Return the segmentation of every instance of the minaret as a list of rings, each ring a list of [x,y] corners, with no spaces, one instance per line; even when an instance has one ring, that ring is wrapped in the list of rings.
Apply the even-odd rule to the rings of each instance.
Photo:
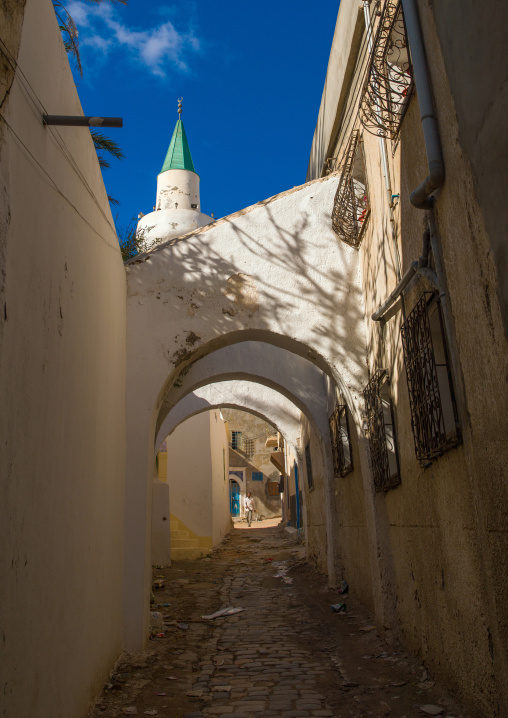
[[[182,111],[182,97],[178,101],[178,118],[162,169],[157,178],[157,196],[154,211],[141,217],[138,223],[136,235],[139,241],[139,248],[141,252],[150,250],[155,246],[170,239],[182,236],[193,230],[213,222],[212,218],[201,213],[199,187],[200,179],[195,170],[181,115]]]

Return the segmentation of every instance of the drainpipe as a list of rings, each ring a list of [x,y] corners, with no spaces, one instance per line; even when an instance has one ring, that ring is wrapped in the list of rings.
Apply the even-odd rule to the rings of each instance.
[[[432,272],[427,266],[430,241],[434,258],[439,251],[433,211],[434,198],[429,196],[442,185],[445,174],[441,146],[431,93],[427,63],[415,0],[402,0],[406,32],[410,48],[414,79],[420,111],[429,171],[429,175],[413,192],[410,197],[411,204],[419,209],[428,210],[430,230],[430,236],[427,229],[424,235],[424,245],[420,259],[412,263],[389,297],[372,316],[373,321],[380,321],[385,313],[394,303],[417,272],[428,279],[441,296],[443,312],[446,316],[445,323],[450,346],[452,344],[451,319],[447,302],[443,303],[444,289],[444,272]]]
[[[432,209],[432,202],[428,196],[440,187],[444,180],[445,172],[436,118],[434,112],[428,72],[428,68],[415,0],[402,0],[402,4],[407,36],[410,48],[414,79],[420,111],[429,171],[428,177],[413,192],[410,197],[411,204],[420,209]]]
[[[424,233],[423,240],[422,254],[417,261],[412,262],[396,287],[381,306],[373,313],[371,317],[373,321],[380,321],[389,309],[393,305],[416,274],[419,274],[427,279],[436,291],[442,296],[441,284],[439,277],[439,273],[434,272],[428,265],[429,254],[432,246],[432,228],[435,236],[435,223],[431,226],[427,226]],[[435,263],[437,268],[437,261]]]

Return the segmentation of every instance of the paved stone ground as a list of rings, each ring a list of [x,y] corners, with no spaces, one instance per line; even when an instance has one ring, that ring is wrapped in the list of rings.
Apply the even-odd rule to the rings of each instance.
[[[419,718],[430,715],[469,718],[433,680],[423,666],[396,645],[387,646],[380,640],[365,611],[351,595],[344,599],[326,586],[326,578],[304,562],[305,549],[272,521],[254,523],[251,529],[238,524],[220,547],[204,560],[174,562],[170,569],[154,570],[154,578],[162,578],[166,586],[156,591],[157,609],[164,614],[165,627],[152,637],[148,652],[140,657],[123,656],[90,716],[156,715],[171,718],[212,718],[223,715],[232,718],[283,716],[287,718],[382,718]],[[238,614],[209,621],[200,618],[228,605],[246,609]],[[348,605],[346,613],[333,613],[329,605],[343,601]]]

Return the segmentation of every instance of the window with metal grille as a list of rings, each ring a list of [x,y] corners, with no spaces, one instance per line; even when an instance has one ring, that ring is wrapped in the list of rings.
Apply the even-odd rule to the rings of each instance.
[[[364,391],[364,395],[366,415],[366,431],[369,442],[371,465],[376,490],[383,491],[398,486],[400,482],[393,415],[387,380],[387,370],[381,369],[374,374]]]
[[[341,174],[334,201],[332,212],[332,226],[339,239],[356,248],[360,245],[363,229],[370,211],[362,143],[358,130],[354,130],[351,136],[342,159],[339,163]]]
[[[420,460],[430,460],[462,442],[447,353],[441,308],[438,296],[434,293],[425,293],[408,316],[401,330],[410,403],[416,457]]]
[[[232,449],[237,450],[242,450],[243,448],[243,435],[241,431],[232,431],[231,434],[232,439],[231,441],[231,445]]]
[[[396,139],[413,91],[413,74],[405,26],[401,0],[386,0],[381,15],[372,48],[360,105],[360,120],[367,130],[379,136]]]
[[[347,405],[337,405],[332,415],[329,420],[332,448],[334,472],[334,477],[342,477],[353,470],[353,465],[348,420],[348,410]]]
[[[243,449],[244,451],[247,456],[252,456],[255,452],[255,444],[253,439],[249,439],[245,437],[244,436],[243,443]]]
[[[308,443],[305,448],[305,455],[308,485],[309,489],[313,489],[313,480],[312,465],[311,456],[310,443]]]

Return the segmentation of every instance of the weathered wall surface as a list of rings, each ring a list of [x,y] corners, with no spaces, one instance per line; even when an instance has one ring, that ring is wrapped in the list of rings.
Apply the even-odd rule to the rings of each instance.
[[[210,431],[210,416],[207,411],[191,418],[179,425],[167,439],[168,455],[168,483],[170,491],[171,513],[195,534],[205,540],[203,544],[212,547],[212,504],[213,500]]]
[[[506,434],[507,418],[505,382],[507,354],[500,308],[496,291],[496,270],[503,272],[489,238],[481,206],[482,191],[488,194],[492,185],[480,163],[489,162],[499,168],[492,155],[500,150],[492,144],[487,152],[478,144],[469,159],[467,143],[495,118],[505,99],[493,86],[502,76],[493,77],[474,53],[475,72],[467,74],[461,59],[468,41],[450,20],[453,8],[448,3],[433,4],[441,38],[452,32],[454,40],[447,44],[444,63],[430,3],[419,2],[427,55],[432,58],[431,76],[447,174],[444,186],[438,194],[436,208],[459,360],[454,372],[464,444],[441,457],[424,471],[415,458],[408,393],[400,336],[401,317],[400,304],[384,326],[367,320],[370,372],[386,367],[390,373],[390,391],[395,410],[401,478],[401,486],[377,497],[377,518],[387,539],[384,550],[391,578],[384,588],[397,597],[395,612],[406,640],[436,675],[447,682],[480,715],[501,715],[506,674],[506,577],[502,555],[506,555],[506,499],[506,485],[502,478],[508,455],[494,437]],[[428,174],[417,100],[415,96],[404,119],[398,144],[387,143],[392,193],[401,195],[390,223],[377,138],[363,132],[371,209],[361,249],[366,317],[370,316],[396,284],[395,256],[389,228],[393,223],[403,272],[421,253],[424,214],[410,205],[409,194]],[[481,107],[496,97],[487,113],[480,108],[467,117],[468,98],[476,97],[476,81],[488,74],[488,89],[480,89]],[[408,314],[422,294],[432,288],[420,278],[407,290],[405,310]],[[354,499],[354,483],[341,502],[341,516]],[[468,4],[461,22],[472,27],[473,8]],[[454,68],[448,85],[447,63]],[[352,559],[344,555],[346,567]],[[470,341],[473,326],[475,341]]]
[[[0,180],[5,238],[2,266],[4,286],[0,323],[2,330],[0,373],[2,451],[0,461],[0,627],[1,714],[23,716],[82,718],[122,649],[123,488],[125,444],[125,274],[96,154],[87,129],[43,127],[42,104],[49,110],[76,116],[82,113],[51,2],[27,1],[18,59],[19,69],[1,111],[12,130],[3,122]],[[79,169],[70,166],[62,144]],[[21,70],[33,89],[27,88]]]
[[[336,574],[337,584],[343,578],[348,581],[350,593],[359,598],[375,614],[371,567],[371,550],[367,523],[365,491],[360,454],[358,427],[348,411],[348,424],[353,470],[343,477],[333,477],[331,481],[332,513],[335,518],[332,540],[336,565]],[[338,404],[344,405],[345,401],[331,381],[327,378],[328,413],[330,417]]]
[[[171,559],[170,498],[169,491],[169,487],[166,480],[161,482],[159,479],[154,479],[152,487],[152,522],[151,559],[152,565],[170,565]]]
[[[330,540],[328,514],[330,508],[329,483],[329,473],[330,467],[325,465],[323,438],[318,436],[309,423],[307,418],[302,414],[301,419],[301,453],[302,459],[299,469],[299,481],[304,500],[305,532],[308,559],[315,564],[318,569],[328,574],[330,583],[334,585],[336,577],[332,574],[328,559],[328,541]],[[309,481],[305,452],[305,446],[310,445],[312,480],[312,487]]]
[[[229,449],[227,433],[225,423],[220,410],[210,411],[210,433],[211,455],[212,485],[212,516],[213,520],[212,531],[212,540],[214,546],[218,544],[230,530],[232,525],[230,516],[229,493],[228,457]]]
[[[280,474],[274,465],[270,462],[271,448],[265,446],[268,435],[278,432],[275,428],[261,419],[249,413],[236,410],[226,409],[222,412],[228,424],[230,432],[237,431],[243,432],[243,445],[237,450],[230,448],[230,468],[245,468],[246,491],[251,491],[254,498],[257,513],[267,518],[280,515],[280,495],[270,496],[268,492],[268,484],[274,482],[278,484]],[[252,471],[263,473],[262,481],[252,481]]]
[[[508,208],[505,199],[508,182],[508,163],[499,159],[508,157],[508,132],[506,118],[508,114],[508,48],[505,41],[505,29],[508,24],[508,4],[495,0],[479,3],[470,1],[450,0],[433,3],[432,7],[441,51],[458,122],[458,133],[461,148],[466,160],[471,166],[474,192],[480,206],[497,270],[498,294],[506,333],[508,333],[508,251],[504,238],[508,219]]]

